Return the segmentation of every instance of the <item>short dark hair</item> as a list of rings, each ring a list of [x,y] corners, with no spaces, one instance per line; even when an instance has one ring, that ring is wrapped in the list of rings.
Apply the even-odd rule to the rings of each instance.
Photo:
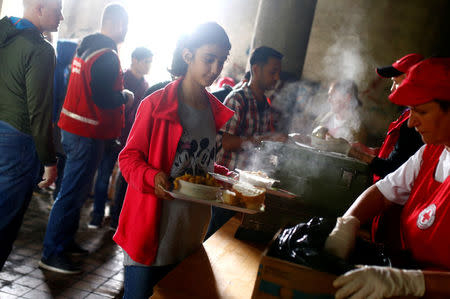
[[[140,61],[147,58],[153,57],[153,53],[148,48],[142,47],[138,47],[132,52],[131,56],[139,61]]]
[[[435,100],[439,105],[441,109],[445,112],[448,112],[450,109],[450,101],[446,100],[435,99]]]
[[[183,61],[182,53],[185,48],[189,49],[193,53],[199,48],[203,46],[203,45],[212,44],[222,47],[228,51],[232,48],[227,34],[223,28],[218,24],[214,22],[208,22],[199,25],[194,29],[192,33],[184,35],[178,40],[176,48],[173,55],[172,65],[169,71],[175,77],[183,76],[187,73],[188,66],[184,60]]]
[[[128,14],[125,8],[120,4],[116,3],[113,3],[106,6],[103,11],[102,18],[102,24],[104,24],[106,20],[107,21],[118,22],[116,21],[123,20],[127,22],[128,22]]]
[[[266,64],[271,57],[281,60],[282,59],[284,55],[272,48],[266,46],[262,46],[257,48],[252,52],[250,59],[250,64],[251,66],[256,65],[254,64],[262,65]]]

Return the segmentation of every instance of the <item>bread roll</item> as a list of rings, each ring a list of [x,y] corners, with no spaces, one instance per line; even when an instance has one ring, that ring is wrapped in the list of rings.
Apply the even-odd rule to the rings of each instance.
[[[264,202],[265,198],[266,188],[261,188],[255,187],[246,183],[240,182],[233,185],[232,189],[236,194],[240,201],[246,208],[258,210]]]
[[[223,202],[230,205],[235,205],[239,204],[239,198],[237,197],[235,192],[228,190],[224,190],[222,194]]]

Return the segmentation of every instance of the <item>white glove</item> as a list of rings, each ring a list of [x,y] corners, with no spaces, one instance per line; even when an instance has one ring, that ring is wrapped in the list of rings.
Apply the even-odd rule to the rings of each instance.
[[[329,235],[325,243],[325,251],[343,259],[347,259],[350,253],[353,249],[355,245],[356,234],[360,226],[360,222],[356,217],[352,216],[346,216],[337,218],[336,225],[332,231]]]
[[[422,297],[425,292],[425,281],[422,271],[418,270],[403,270],[389,267],[369,266],[364,267],[350,271],[340,276],[333,282],[333,286],[339,289],[335,295],[336,299],[348,298],[353,299],[365,298],[374,299],[396,296],[413,296]]]

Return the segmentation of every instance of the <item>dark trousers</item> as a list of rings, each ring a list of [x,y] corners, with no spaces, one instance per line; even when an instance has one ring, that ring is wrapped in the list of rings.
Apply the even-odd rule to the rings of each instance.
[[[123,299],[148,299],[153,293],[153,287],[177,265],[157,266],[152,266],[148,267],[142,266],[125,266],[124,281],[124,294]]]
[[[205,241],[218,230],[229,220],[237,213],[234,211],[216,207],[213,206],[212,209],[211,218],[205,238]]]
[[[110,181],[110,178],[117,160],[119,149],[111,145],[112,141],[108,141],[108,146],[105,145],[105,150],[101,161],[98,167],[97,172],[97,176],[95,185],[94,202],[94,207],[92,216],[99,219],[103,219],[105,211],[105,205],[108,198],[108,189]]]
[[[118,223],[121,210],[123,205],[124,199],[128,185],[120,172],[119,175],[117,179],[115,192],[114,201],[111,213],[111,226],[112,226],[116,227]]]
[[[12,245],[16,238],[23,220],[24,215],[32,196],[33,189],[37,182],[40,166],[34,142],[32,137],[17,130],[5,122],[0,121],[0,245],[0,271],[12,249]]]

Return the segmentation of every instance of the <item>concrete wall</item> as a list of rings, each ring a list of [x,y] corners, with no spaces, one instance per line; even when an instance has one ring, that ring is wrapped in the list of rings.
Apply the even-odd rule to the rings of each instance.
[[[413,52],[421,53],[426,56],[445,50],[449,45],[448,35],[450,30],[446,16],[450,10],[450,1],[444,0],[399,0],[395,1],[387,0],[374,1],[370,0],[318,0],[302,77],[324,83],[341,78],[351,78],[357,82],[369,121],[373,122],[370,127],[375,135],[385,130],[386,126],[396,115],[396,108],[387,101],[390,84],[389,80],[382,80],[378,78],[374,71],[375,66],[389,65],[398,58]],[[375,118],[381,121],[374,122]]]
[[[105,5],[114,1],[108,0],[99,0],[91,1],[87,0],[71,1],[63,1],[63,11],[65,19],[60,25],[59,34],[59,38],[70,39],[80,39],[85,36],[99,31],[102,12]],[[121,0],[113,2],[124,3],[126,1],[119,1]]]
[[[296,75],[300,78],[306,54],[310,32],[317,0],[302,0],[304,1],[292,0],[277,1],[269,0],[261,0],[258,11],[252,43],[252,49],[256,48],[263,45],[271,47],[281,52],[285,55],[283,59],[283,70]]]
[[[224,66],[223,75],[228,75],[234,77],[239,80],[245,72],[245,68],[248,60],[248,54],[250,50],[252,38],[255,26],[257,12],[260,0],[220,0],[220,9],[223,13],[217,17],[216,21],[223,26],[229,36],[232,47],[228,63]]]
[[[248,54],[255,24],[256,13],[260,0],[248,0],[244,1],[238,0],[220,0],[218,6],[219,12],[214,20],[223,26],[229,36],[232,46],[229,59],[224,68],[223,74],[240,79],[245,70],[245,66],[248,59]],[[101,13],[105,5],[111,2],[117,2],[122,3],[126,6],[127,1],[99,0],[94,1],[88,0],[83,0],[73,1],[65,0],[64,5],[65,18],[60,27],[59,38],[75,38],[79,39],[88,34],[99,31]],[[77,12],[89,11],[89,13],[77,13]]]

